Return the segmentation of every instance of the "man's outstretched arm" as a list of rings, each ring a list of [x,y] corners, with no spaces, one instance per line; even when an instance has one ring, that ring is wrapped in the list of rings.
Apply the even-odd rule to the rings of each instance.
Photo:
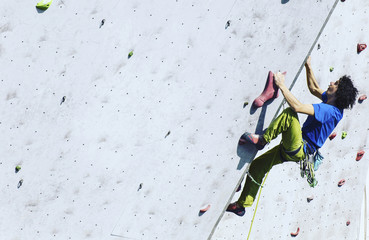
[[[302,113],[310,115],[314,115],[314,108],[312,104],[302,104],[289,90],[286,86],[284,82],[284,74],[283,74],[279,72],[275,74],[274,73],[274,77],[276,85],[278,86],[286,100],[289,105],[295,112]]]
[[[311,62],[311,57],[309,56],[305,64],[306,71],[307,83],[310,93],[322,100],[322,93],[324,92],[319,86],[316,80],[312,70],[310,62]]]

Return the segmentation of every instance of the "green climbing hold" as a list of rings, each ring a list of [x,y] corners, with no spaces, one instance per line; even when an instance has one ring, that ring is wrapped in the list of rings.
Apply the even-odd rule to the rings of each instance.
[[[130,53],[129,51],[128,58],[131,58],[133,55],[133,51],[131,51]]]
[[[243,108],[244,108],[250,103],[246,101],[245,103],[244,101]]]
[[[330,67],[330,72],[333,72],[334,68],[335,67]]]
[[[41,10],[47,10],[51,4],[53,0],[48,1],[50,2],[44,3],[44,0],[41,0],[38,4],[37,2],[36,8],[40,9]]]
[[[17,165],[15,168],[15,171],[18,172],[21,170],[21,166]]]
[[[346,138],[347,134],[347,132],[343,131],[342,134],[341,138],[343,139]]]

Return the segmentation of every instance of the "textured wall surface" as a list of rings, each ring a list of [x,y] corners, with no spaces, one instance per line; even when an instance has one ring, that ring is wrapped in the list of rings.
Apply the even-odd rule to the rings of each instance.
[[[286,239],[291,238],[290,233],[300,228],[299,238],[304,239],[364,239],[364,229],[359,237],[360,217],[362,208],[361,203],[363,198],[368,166],[367,161],[368,157],[364,155],[361,161],[355,161],[356,155],[359,150],[367,150],[369,144],[368,103],[364,101],[355,105],[353,109],[345,112],[344,117],[335,130],[338,136],[331,141],[327,140],[321,151],[325,157],[323,164],[316,173],[319,182],[316,188],[310,188],[304,179],[300,178],[298,172],[299,166],[293,163],[286,163],[273,168],[266,180],[266,184],[262,192],[251,232],[250,239]],[[317,79],[324,90],[330,81],[333,81],[345,74],[351,75],[361,95],[368,94],[368,74],[369,54],[364,51],[358,54],[356,50],[357,43],[365,43],[369,30],[367,26],[367,20],[369,4],[363,1],[352,1],[343,3],[339,2],[312,52],[312,65]],[[231,232],[233,239],[247,239],[250,228],[250,224],[256,204],[248,210],[242,219],[230,213],[225,214],[214,234],[213,239],[228,239]],[[293,88],[292,92],[306,104],[314,100],[307,89],[305,73],[303,69]],[[345,179],[346,183],[341,187],[336,186],[341,179]],[[341,135],[344,130],[349,134],[342,140]],[[314,201],[308,202],[307,197],[314,197]],[[368,228],[362,223],[361,228]],[[346,226],[347,221],[350,221],[350,225]],[[335,69],[330,72],[331,66]],[[306,118],[301,116],[300,121]],[[236,193],[234,200],[238,197]]]
[[[366,14],[369,4],[361,0],[343,2],[323,0],[315,1],[251,1],[247,0],[221,1],[149,1],[121,0],[87,1],[54,0],[47,11],[35,9],[36,2],[21,0],[16,3],[2,0],[0,11],[0,134],[1,156],[0,160],[1,212],[5,220],[0,225],[0,239],[190,239],[245,239],[248,233],[253,212],[251,207],[243,218],[223,212],[250,162],[258,153],[250,147],[238,147],[238,139],[245,130],[261,132],[280,109],[282,96],[258,110],[251,108],[252,102],[263,90],[268,71],[287,71],[286,84],[294,83],[292,92],[306,103],[317,101],[308,94],[305,82],[304,70],[300,73],[304,60],[314,46],[312,61],[316,76],[323,88],[343,74],[351,75],[362,93],[367,93],[368,50],[356,54],[356,43],[365,42],[368,35]],[[354,161],[357,150],[366,148],[368,144],[368,108],[365,101],[347,112],[336,132],[348,131],[348,137],[343,140],[338,137],[324,146],[325,161],[318,173],[319,186],[311,190],[299,174],[298,164],[282,164],[271,171],[262,194],[252,230],[252,239],[284,239],[299,226],[306,239],[314,237],[353,239],[359,234],[361,204],[367,169],[365,158],[359,162]],[[327,18],[334,8],[333,14],[318,41],[321,47],[318,51],[314,44]],[[210,203],[210,209],[199,217],[199,210]],[[346,185],[337,189],[337,181],[346,178]],[[305,198],[311,195],[315,197],[309,204]],[[16,165],[23,167],[19,172],[13,171]],[[344,225],[348,219],[352,225]]]

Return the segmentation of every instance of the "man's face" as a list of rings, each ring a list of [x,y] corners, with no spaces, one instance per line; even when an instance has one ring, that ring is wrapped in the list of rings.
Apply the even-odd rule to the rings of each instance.
[[[339,82],[339,80],[335,81],[337,82],[330,82],[330,83],[327,90],[327,94],[330,95],[334,95],[336,92],[338,88]]]

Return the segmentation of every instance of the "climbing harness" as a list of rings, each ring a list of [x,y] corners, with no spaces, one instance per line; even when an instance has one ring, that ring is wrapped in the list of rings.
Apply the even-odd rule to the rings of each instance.
[[[283,157],[282,151],[291,157],[295,155],[303,148],[305,153],[305,158],[299,161],[300,165],[300,173],[302,178],[307,177],[307,182],[309,183],[310,187],[314,187],[316,186],[318,182],[315,177],[315,171],[317,171],[324,158],[319,151],[319,150],[314,151],[304,139],[302,143],[296,150],[290,151],[285,150],[283,146],[283,142],[281,140],[280,147],[280,155],[282,159],[283,163],[284,162],[288,161]]]

